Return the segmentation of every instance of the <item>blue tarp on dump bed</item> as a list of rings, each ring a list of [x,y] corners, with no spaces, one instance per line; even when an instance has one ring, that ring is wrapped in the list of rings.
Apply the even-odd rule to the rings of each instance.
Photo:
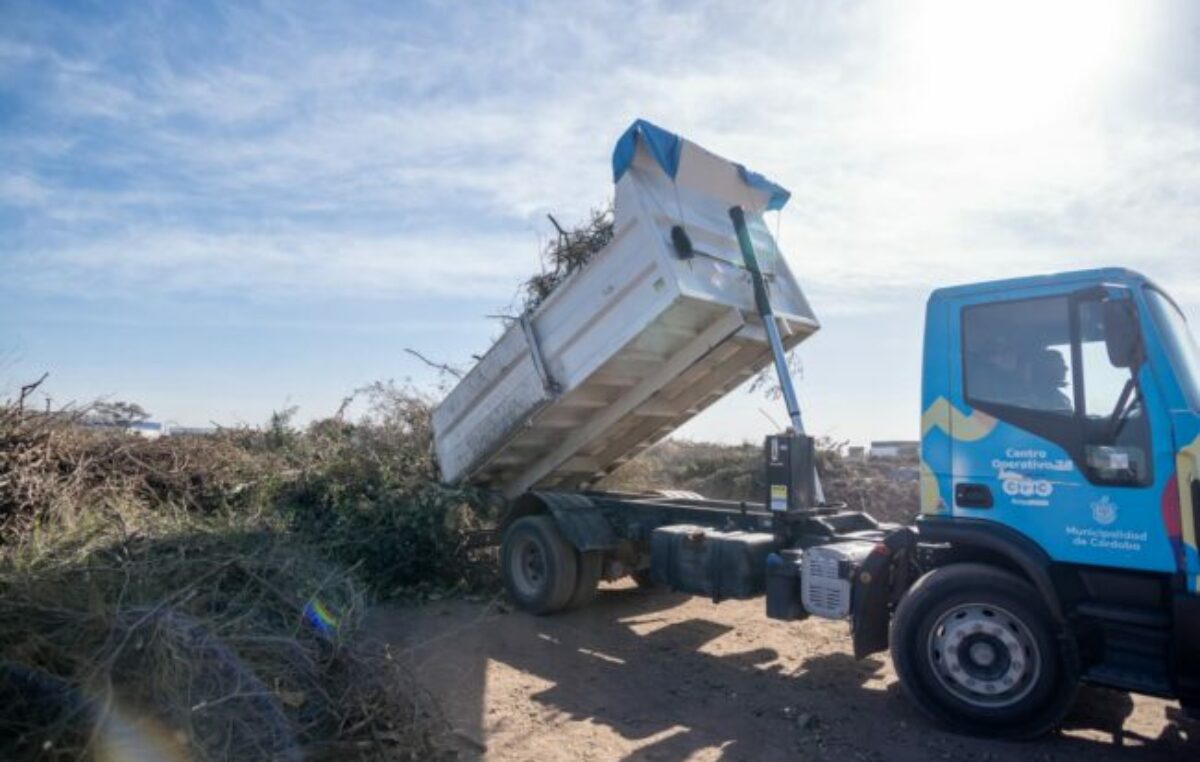
[[[680,136],[642,119],[637,119],[621,136],[614,149],[612,159],[614,183],[619,181],[634,159],[638,139],[642,139],[647,149],[669,178],[674,179],[678,171],[683,141]],[[769,194],[768,210],[780,210],[790,198],[789,191],[758,173],[752,171],[740,164],[736,164],[742,179],[746,184]]]

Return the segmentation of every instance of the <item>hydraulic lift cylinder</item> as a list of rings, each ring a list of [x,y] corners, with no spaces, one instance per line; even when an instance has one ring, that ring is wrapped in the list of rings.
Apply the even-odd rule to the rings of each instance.
[[[810,500],[818,505],[824,504],[824,495],[812,456],[813,448],[811,440],[805,433],[798,401],[787,364],[786,355],[767,291],[766,284],[757,260],[746,222],[744,210],[739,206],[733,206],[729,210],[745,265],[751,276],[757,309],[767,335],[782,393],[793,431],[793,439],[800,440],[793,444],[781,443],[780,437],[768,438],[768,450],[784,447],[792,451],[787,464],[777,469],[781,474],[806,478],[808,474],[798,475],[791,464],[794,457],[806,452],[804,471],[811,473],[811,482],[807,484],[795,484],[791,478],[781,484],[769,483],[767,504],[774,510],[793,511],[811,508]],[[768,474],[770,477],[772,460],[768,455]],[[784,497],[782,501],[776,499],[777,492]],[[776,508],[777,503],[784,507]]]

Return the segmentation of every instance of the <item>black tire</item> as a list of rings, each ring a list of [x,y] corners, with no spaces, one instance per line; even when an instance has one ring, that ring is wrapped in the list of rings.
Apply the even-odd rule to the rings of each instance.
[[[501,568],[503,580],[509,595],[519,608],[530,613],[541,615],[556,612],[567,606],[575,592],[578,575],[576,552],[562,536],[553,518],[548,515],[525,516],[512,524],[506,533],[501,550]]]
[[[903,689],[921,711],[956,732],[994,738],[1025,739],[1039,736],[1057,725],[1071,706],[1078,684],[1077,670],[1061,650],[1055,625],[1038,592],[1024,580],[998,568],[981,564],[956,564],[932,571],[916,582],[898,606],[891,628],[891,655]]]
[[[576,552],[577,562],[577,579],[573,593],[566,607],[572,609],[584,606],[591,602],[596,595],[603,568],[603,551],[587,551],[585,552]]]

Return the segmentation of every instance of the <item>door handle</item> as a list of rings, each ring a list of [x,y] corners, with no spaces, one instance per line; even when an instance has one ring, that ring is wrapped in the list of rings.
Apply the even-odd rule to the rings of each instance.
[[[955,504],[960,507],[977,508],[993,508],[993,496],[990,488],[986,485],[975,483],[960,483],[955,486]]]

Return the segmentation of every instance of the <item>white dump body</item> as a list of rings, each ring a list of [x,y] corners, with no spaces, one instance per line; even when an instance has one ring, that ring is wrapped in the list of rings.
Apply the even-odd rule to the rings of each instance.
[[[673,181],[640,140],[632,164],[615,185],[615,238],[523,320],[514,322],[433,413],[436,451],[445,481],[468,481],[498,489],[510,498],[531,488],[577,488],[589,484],[664,437],[767,365],[772,359],[728,211],[735,203],[743,206],[785,344],[790,349],[820,326],[762,219],[771,194],[746,183],[739,167],[685,140],[679,149],[677,173]],[[682,224],[696,251],[691,259],[680,258],[671,242],[671,228]]]

